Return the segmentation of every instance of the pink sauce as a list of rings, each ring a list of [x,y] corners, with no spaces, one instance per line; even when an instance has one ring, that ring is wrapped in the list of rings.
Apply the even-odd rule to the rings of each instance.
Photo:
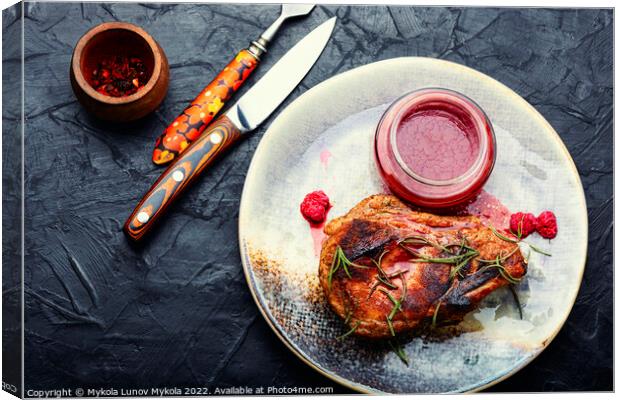
[[[323,231],[324,226],[325,222],[318,224],[310,224],[310,233],[313,241],[313,245],[314,251],[316,257],[320,257],[320,255],[322,248],[322,244],[326,237],[325,233]]]
[[[450,215],[463,216],[470,215],[478,217],[485,226],[492,226],[500,230],[508,229],[510,224],[511,211],[498,199],[493,195],[483,190],[468,202],[462,205],[444,209],[432,209],[408,204],[413,210],[440,215]],[[455,226],[450,226],[445,230],[452,230]],[[434,227],[433,230],[440,230],[443,228]],[[463,225],[461,229],[469,226]]]
[[[482,190],[472,201],[465,205],[463,209],[457,213],[462,214],[474,215],[480,218],[483,224],[492,226],[500,230],[507,229],[509,226],[510,217],[511,213],[505,205],[498,199],[494,196],[486,191]]]
[[[435,104],[433,108],[414,111],[400,121],[396,135],[396,143],[403,161],[414,173],[424,178],[435,180],[449,180],[461,176],[468,171],[475,161],[479,153],[479,144],[475,127],[465,119],[457,115],[455,110],[447,110],[443,103]]]
[[[332,156],[331,152],[327,149],[325,149],[321,151],[320,156],[320,161],[325,171],[326,170],[327,170],[329,160]]]

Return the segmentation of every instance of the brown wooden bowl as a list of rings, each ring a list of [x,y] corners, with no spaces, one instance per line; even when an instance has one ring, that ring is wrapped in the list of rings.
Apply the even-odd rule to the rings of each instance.
[[[80,102],[86,109],[97,117],[106,121],[125,122],[136,120],[154,111],[162,102],[167,92],[169,83],[169,67],[167,59],[163,50],[155,40],[143,29],[130,23],[118,22],[109,22],[98,25],[90,30],[80,38],[73,52],[70,71],[71,82],[74,93]],[[116,97],[105,95],[94,89],[89,80],[93,71],[102,59],[115,56],[140,57],[144,62],[149,78],[146,84],[135,93],[124,97]]]

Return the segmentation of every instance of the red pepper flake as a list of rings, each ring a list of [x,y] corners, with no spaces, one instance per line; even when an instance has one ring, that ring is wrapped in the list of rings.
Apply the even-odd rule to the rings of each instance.
[[[548,239],[552,239],[556,237],[558,230],[556,217],[553,212],[549,211],[543,211],[537,218],[537,232],[543,237]]]
[[[135,93],[147,83],[148,79],[146,67],[143,61],[137,57],[116,56],[102,60],[92,72],[91,80],[91,84],[95,90],[105,95],[115,97],[123,97],[131,95]]]
[[[510,220],[510,228],[511,232],[517,236],[524,238],[528,236],[536,230],[537,226],[537,222],[536,218],[533,214],[529,213],[518,212],[511,215]]]
[[[329,197],[321,190],[308,193],[300,205],[300,211],[306,220],[312,223],[320,223],[325,221],[330,205]]]

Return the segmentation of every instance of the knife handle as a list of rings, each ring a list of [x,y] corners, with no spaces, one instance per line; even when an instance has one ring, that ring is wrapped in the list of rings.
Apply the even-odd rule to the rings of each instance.
[[[153,162],[158,165],[165,165],[174,159],[199,137],[203,131],[227,101],[255,69],[260,61],[250,50],[245,49],[240,51],[218,75],[214,80],[210,82],[192,102],[171,124],[156,141],[152,157]]]
[[[176,160],[165,171],[144,196],[124,225],[124,231],[132,239],[138,241],[146,234],[165,210],[200,174],[206,168],[213,163],[215,159],[229,148],[242,136],[238,127],[234,125],[226,115],[222,115],[210,125],[208,130],[201,136]]]

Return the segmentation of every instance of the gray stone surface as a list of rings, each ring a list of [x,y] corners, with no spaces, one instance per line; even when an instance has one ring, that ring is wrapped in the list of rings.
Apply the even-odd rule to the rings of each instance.
[[[237,216],[241,191],[252,154],[271,119],[207,173],[170,211],[164,222],[144,246],[131,246],[121,232],[122,224],[143,193],[162,171],[149,161],[154,139],[226,62],[275,18],[279,7],[267,5],[28,3],[25,7],[25,134],[26,388],[37,389],[56,387],[109,388],[191,386],[195,387],[262,386],[333,386],[331,382],[292,355],[270,330],[252,300],[243,275],[237,247]],[[285,27],[250,84],[311,28],[333,15],[340,17],[331,42],[319,62],[286,103],[333,75],[367,63],[398,56],[430,56],[454,61],[482,71],[512,88],[537,108],[560,134],[577,164],[586,192],[590,224],[589,255],[581,292],[565,326],[546,351],[522,371],[491,389],[509,391],[612,390],[612,317],[613,158],[612,47],[613,17],[612,10],[583,10],[318,6],[310,17]],[[70,88],[68,73],[72,48],[83,33],[96,24],[116,19],[141,25],[157,39],[166,52],[172,68],[169,94],[158,111],[138,122],[115,126],[94,120],[78,104]],[[3,28],[13,23],[14,16],[4,13]],[[3,114],[5,123],[19,116]],[[335,392],[348,392],[335,384]]]
[[[13,394],[21,393],[21,375],[22,333],[21,326],[22,308],[21,274],[22,256],[21,227],[22,203],[20,194],[22,185],[22,167],[21,136],[22,121],[20,117],[22,100],[21,81],[21,47],[15,44],[20,44],[23,21],[18,18],[19,6],[3,11],[2,56],[3,60],[2,79],[2,116],[3,120],[2,131],[2,181],[3,185],[2,200],[2,326],[2,373],[3,389]]]

